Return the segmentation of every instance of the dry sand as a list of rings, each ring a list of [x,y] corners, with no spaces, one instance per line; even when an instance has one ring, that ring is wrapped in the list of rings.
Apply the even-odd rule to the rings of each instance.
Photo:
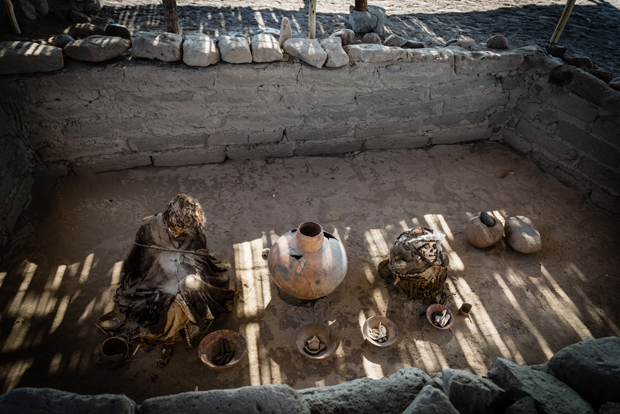
[[[288,384],[297,389],[336,384],[362,377],[380,378],[405,367],[417,367],[431,374],[449,366],[485,375],[495,357],[504,357],[522,364],[544,364],[557,350],[588,337],[620,336],[617,300],[620,291],[619,222],[498,142],[472,145],[437,146],[426,150],[364,152],[354,157],[321,157],[277,159],[271,165],[263,160],[177,168],[149,168],[36,182],[32,201],[18,225],[0,267],[0,392],[24,386],[49,387],[86,394],[123,393],[139,402],[146,398],[182,392],[276,383]],[[196,349],[178,342],[166,368],[156,367],[162,348],[136,352],[135,362],[113,370],[96,366],[94,356],[105,335],[94,326],[99,315],[112,308],[112,294],[121,266],[143,217],[162,211],[167,201],[182,191],[200,200],[207,215],[206,232],[212,254],[231,265],[231,282],[240,292],[232,313],[214,323],[213,329],[234,329],[248,339],[248,354],[238,365],[223,372],[210,371],[199,359]],[[261,256],[261,250],[304,221],[317,221],[344,243],[349,259],[348,273],[340,287],[313,306],[293,307],[281,298]],[[447,234],[445,245],[451,260],[447,285],[452,294],[447,304],[454,311],[464,301],[474,304],[470,318],[458,317],[450,331],[440,331],[430,326],[423,315],[426,306],[420,301],[409,301],[379,277],[376,268],[403,229],[423,225]],[[467,220],[485,208],[503,219],[513,215],[527,215],[540,229],[544,249],[530,256],[516,252],[502,241],[489,249],[476,249],[467,242],[464,232]],[[341,342],[332,358],[312,362],[297,352],[294,342],[297,330],[309,323],[329,324]],[[398,325],[399,339],[389,348],[378,348],[364,341],[360,330],[365,318],[384,314]]]

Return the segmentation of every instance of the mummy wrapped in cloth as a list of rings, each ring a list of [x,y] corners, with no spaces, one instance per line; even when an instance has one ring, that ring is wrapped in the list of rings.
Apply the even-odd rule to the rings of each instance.
[[[204,213],[199,203],[187,195],[179,194],[169,202],[164,212],[144,218],[133,245],[123,265],[120,283],[115,295],[114,300],[121,317],[126,320],[124,331],[128,338],[153,340],[169,343],[185,339],[190,346],[197,344],[205,334],[214,318],[232,310],[234,291],[228,289],[229,283],[226,267],[209,254],[204,229],[205,222]]]

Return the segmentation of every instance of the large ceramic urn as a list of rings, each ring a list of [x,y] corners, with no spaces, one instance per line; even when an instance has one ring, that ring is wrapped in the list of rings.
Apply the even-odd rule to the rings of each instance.
[[[341,243],[333,236],[323,231],[319,224],[312,222],[304,222],[296,229],[288,232],[280,237],[269,251],[268,259],[268,265],[271,276],[276,284],[286,293],[298,299],[305,300],[311,300],[323,297],[335,290],[345,277],[347,269],[347,258],[345,250]]]

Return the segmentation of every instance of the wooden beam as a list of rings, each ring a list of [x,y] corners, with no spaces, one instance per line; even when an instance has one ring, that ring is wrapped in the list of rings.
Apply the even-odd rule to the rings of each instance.
[[[367,0],[355,0],[355,5],[354,10],[363,12],[367,11]]]
[[[553,44],[557,44],[557,43],[570,15],[575,4],[576,0],[567,0],[564,10],[559,21],[551,38],[550,43]]]
[[[163,4],[165,20],[166,24],[166,31],[171,33],[180,34],[179,23],[178,17],[176,0],[163,0]]]
[[[317,0],[310,0],[309,5],[309,39],[315,39],[316,37],[316,14]]]

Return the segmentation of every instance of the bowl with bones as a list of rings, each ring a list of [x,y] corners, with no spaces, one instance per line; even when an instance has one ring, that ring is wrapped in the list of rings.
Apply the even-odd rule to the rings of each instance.
[[[387,318],[382,316],[374,316],[367,319],[364,324],[362,330],[365,339],[372,344],[379,347],[386,347],[392,345],[397,340],[398,334],[398,330],[395,324]]]

